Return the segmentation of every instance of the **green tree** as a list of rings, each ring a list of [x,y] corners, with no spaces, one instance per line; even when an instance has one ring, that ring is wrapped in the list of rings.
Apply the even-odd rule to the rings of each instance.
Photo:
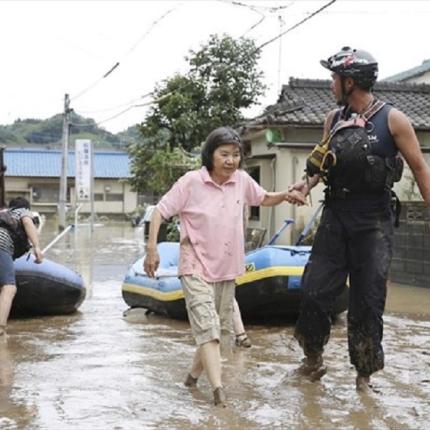
[[[168,144],[169,136],[169,132],[164,129],[159,129],[156,135],[152,138],[145,138],[143,144],[132,144],[128,149],[132,160],[131,167],[134,188],[142,190],[150,190],[154,193],[160,195],[166,192],[175,181],[187,171],[196,168],[200,161],[200,157],[184,152],[183,148],[177,147],[172,150],[166,149]],[[147,174],[141,174],[144,169]],[[143,170],[141,166],[145,166]]]
[[[201,46],[198,51],[190,51],[186,59],[189,65],[189,72],[183,75],[179,74],[161,82],[154,90],[155,103],[140,126],[143,141],[134,143],[128,148],[132,159],[132,184],[137,191],[151,190],[156,193],[168,189],[183,172],[183,167],[195,165],[196,160],[185,154],[200,148],[201,144],[212,129],[222,125],[234,126],[244,118],[240,110],[255,104],[266,88],[262,82],[263,74],[257,67],[260,54],[252,40],[243,38],[236,40],[226,35],[222,36],[212,35],[207,43]],[[163,166],[170,172],[161,174],[158,169]],[[179,168],[174,168],[174,163],[178,163]]]

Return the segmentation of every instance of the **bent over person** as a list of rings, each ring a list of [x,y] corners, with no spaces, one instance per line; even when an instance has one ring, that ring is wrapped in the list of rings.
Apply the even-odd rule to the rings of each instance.
[[[9,204],[9,209],[0,210],[0,285],[1,289],[0,294],[0,337],[6,335],[6,326],[13,300],[17,290],[16,285],[14,264],[13,260],[18,258],[30,249],[30,242],[32,244],[36,263],[42,262],[43,258],[43,254],[39,247],[38,234],[34,224],[29,202],[24,198],[18,197],[11,200]]]
[[[235,278],[244,273],[245,267],[243,221],[244,205],[259,206],[273,206],[285,201],[292,203],[304,204],[305,200],[300,192],[267,192],[250,177],[244,170],[239,169],[242,161],[242,146],[239,136],[232,128],[220,127],[210,133],[202,147],[202,166],[200,170],[188,172],[178,180],[157,205],[152,216],[144,263],[144,271],[150,276],[154,276],[159,264],[159,257],[156,246],[159,229],[162,219],[166,220],[175,215],[179,215],[181,228],[180,233],[180,254],[178,271],[184,293],[188,316],[197,348],[191,369],[184,384],[190,387],[196,386],[198,379],[204,370],[213,390],[214,404],[225,407],[225,395],[221,379],[221,360],[219,343],[221,334],[231,333]]]
[[[394,182],[400,179],[402,168],[401,154],[408,164],[415,178],[424,201],[430,208],[430,170],[423,156],[415,133],[409,120],[402,112],[390,105],[377,100],[372,91],[378,72],[378,63],[369,52],[346,47],[327,60],[320,61],[323,66],[332,72],[331,89],[340,108],[329,113],[326,117],[323,142],[315,148],[307,162],[307,169],[310,179],[296,183],[290,189],[300,190],[306,196],[322,177],[326,184],[324,209],[303,279],[304,298],[299,319],[296,324],[295,335],[303,349],[305,357],[299,372],[316,380],[326,372],[322,357],[323,349],[329,338],[331,323],[330,315],[332,303],[349,277],[348,340],[350,360],[357,372],[356,385],[358,390],[367,389],[372,374],[384,367],[384,356],[382,344],[383,328],[383,315],[386,297],[386,285],[392,254],[394,208],[392,187]]]

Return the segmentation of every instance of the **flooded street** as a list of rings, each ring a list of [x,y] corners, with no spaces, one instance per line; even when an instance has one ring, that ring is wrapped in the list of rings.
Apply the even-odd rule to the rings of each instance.
[[[329,371],[319,384],[294,378],[291,374],[301,359],[300,349],[292,338],[293,326],[252,325],[247,327],[253,346],[248,350],[236,349],[226,354],[223,362],[225,383],[229,407],[222,410],[211,405],[212,394],[207,380],[203,377],[197,390],[191,391],[182,385],[195,351],[188,324],[135,311],[123,318],[123,312],[128,308],[121,296],[121,283],[128,266],[143,252],[142,229],[134,229],[126,223],[111,223],[95,228],[91,236],[88,226],[66,235],[45,256],[82,274],[88,287],[87,296],[78,313],[74,315],[10,320],[8,342],[0,345],[0,430],[19,429],[87,430],[104,429],[330,429],[426,429],[430,420],[430,290],[390,285],[384,332],[386,368],[373,378],[373,391],[367,394],[358,394],[355,389],[355,373],[348,361],[345,316],[341,317],[334,327],[325,355]],[[55,237],[55,228],[48,223],[42,232],[42,245],[49,242]]]

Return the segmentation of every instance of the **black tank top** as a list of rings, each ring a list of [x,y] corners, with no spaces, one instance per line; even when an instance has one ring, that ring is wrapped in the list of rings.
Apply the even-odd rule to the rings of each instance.
[[[383,157],[393,157],[397,155],[398,151],[393,137],[389,129],[388,122],[388,116],[393,105],[385,104],[380,110],[369,119],[366,129],[369,139],[372,145],[372,152],[376,155]],[[344,110],[338,110],[335,114],[330,128],[332,129],[339,120]],[[347,111],[343,119],[349,119],[349,118],[353,112]]]
[[[388,116],[393,105],[385,104],[380,110],[369,119],[366,129],[369,139],[372,145],[372,151],[374,154],[384,158],[397,156],[398,151],[394,139],[389,129],[388,122]],[[330,198],[326,199],[326,204],[331,207],[342,210],[352,210],[362,212],[373,210],[385,209],[391,203],[391,194],[388,190],[378,194],[373,194],[369,193],[356,195],[352,194],[346,198]],[[337,111],[334,116],[331,125],[331,130],[341,118],[348,119],[353,112],[345,108]]]

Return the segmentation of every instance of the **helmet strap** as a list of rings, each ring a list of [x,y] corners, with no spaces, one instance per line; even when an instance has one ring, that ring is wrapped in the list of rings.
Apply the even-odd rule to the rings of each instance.
[[[345,86],[345,77],[341,75],[340,77],[341,89],[341,98],[340,103],[342,106],[346,106],[347,104],[347,99],[349,95],[350,94],[347,94]]]
[[[346,81],[346,77],[341,75],[340,74],[341,90],[341,98],[340,103],[342,106],[346,106],[348,103],[348,97],[351,95],[355,88],[355,83],[348,92],[346,89],[345,83]]]

